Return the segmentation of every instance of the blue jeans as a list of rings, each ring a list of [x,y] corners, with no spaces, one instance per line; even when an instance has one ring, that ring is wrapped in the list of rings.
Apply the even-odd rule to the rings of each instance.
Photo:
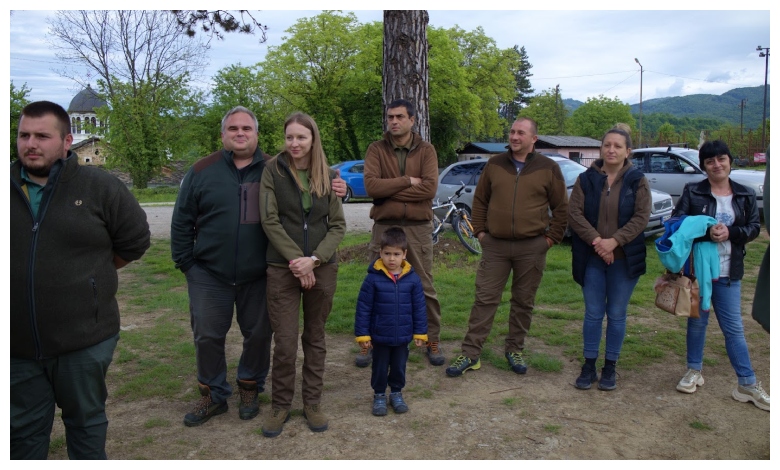
[[[599,256],[590,256],[587,262],[582,289],[585,305],[585,316],[583,324],[583,354],[585,358],[590,359],[597,358],[601,339],[603,318],[607,316],[606,343],[606,360],[618,361],[625,334],[628,303],[639,278],[627,278],[627,259],[616,259],[613,264],[607,265]]]
[[[716,281],[712,281],[712,306],[725,340],[725,345],[730,362],[736,373],[739,385],[753,385],[756,380],[751,364],[743,327],[741,312],[741,282],[723,277]],[[687,368],[701,370],[707,329],[710,312],[699,310],[700,318],[689,318],[687,325]]]
[[[236,319],[243,337],[242,353],[238,364],[237,379],[256,382],[259,392],[263,392],[270,365],[270,350],[272,334],[266,301],[266,278],[237,285],[229,285],[217,279],[196,263],[185,274],[187,280],[190,303],[191,325],[195,343],[198,380],[201,384],[209,386],[212,400],[216,403],[224,403],[232,394],[232,387],[227,381],[227,367],[225,353],[225,340],[232,323],[235,308]]]
[[[55,404],[62,409],[62,420],[65,426],[68,455],[70,459],[106,459],[105,445],[108,425],[105,409],[108,394],[105,379],[119,336],[119,334],[87,348],[62,354],[53,358],[39,360],[10,358],[10,459],[47,459],[51,432],[55,415]]]

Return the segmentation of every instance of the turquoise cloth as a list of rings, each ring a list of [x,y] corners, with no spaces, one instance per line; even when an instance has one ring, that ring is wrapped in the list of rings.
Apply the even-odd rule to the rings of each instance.
[[[693,248],[694,275],[701,280],[699,284],[701,300],[700,304],[701,310],[708,311],[711,306],[712,280],[718,280],[720,272],[720,264],[716,243],[711,241],[701,241],[695,244],[693,243],[695,239],[706,235],[708,228],[718,223],[716,219],[708,216],[700,215],[685,217],[676,229],[674,233],[670,235],[664,245],[655,244],[661,263],[671,272],[677,273],[681,271]]]

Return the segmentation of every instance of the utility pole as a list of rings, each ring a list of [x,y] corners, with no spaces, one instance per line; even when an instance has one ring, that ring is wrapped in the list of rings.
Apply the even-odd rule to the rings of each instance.
[[[747,100],[743,98],[739,106],[740,108],[740,139],[744,138],[743,137],[743,118],[744,110],[746,103]]]
[[[762,144],[761,151],[764,152],[767,150],[765,137],[766,131],[766,117],[767,95],[768,62],[770,53],[770,47],[763,48],[759,45],[755,50],[760,51],[759,57],[766,57],[765,68],[764,98],[763,112],[762,131]]]
[[[638,148],[641,148],[642,144],[642,105],[643,73],[643,67],[636,57],[635,61],[640,67],[640,95],[639,118],[639,141]]]

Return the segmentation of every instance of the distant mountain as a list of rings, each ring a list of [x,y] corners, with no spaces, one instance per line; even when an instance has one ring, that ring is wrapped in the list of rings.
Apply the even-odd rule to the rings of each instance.
[[[654,113],[667,113],[677,117],[704,118],[714,119],[736,125],[740,125],[740,104],[742,99],[746,99],[743,117],[743,124],[746,129],[761,129],[763,113],[763,97],[764,89],[761,85],[754,87],[735,88],[720,95],[702,94],[651,99],[643,101],[642,106],[643,115]],[[563,103],[568,110],[572,112],[584,103],[573,99],[564,99]],[[770,118],[770,104],[771,84],[767,90],[767,118]],[[639,113],[639,104],[631,104],[631,111],[636,117]]]

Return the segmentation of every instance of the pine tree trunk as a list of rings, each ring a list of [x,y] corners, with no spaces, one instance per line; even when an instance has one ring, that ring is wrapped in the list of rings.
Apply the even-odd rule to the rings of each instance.
[[[389,103],[396,99],[407,99],[415,106],[416,114],[414,131],[419,133],[425,141],[430,142],[428,79],[428,45],[426,28],[430,19],[426,10],[384,10],[383,72],[383,109],[386,110]],[[388,125],[385,119],[385,131]]]

